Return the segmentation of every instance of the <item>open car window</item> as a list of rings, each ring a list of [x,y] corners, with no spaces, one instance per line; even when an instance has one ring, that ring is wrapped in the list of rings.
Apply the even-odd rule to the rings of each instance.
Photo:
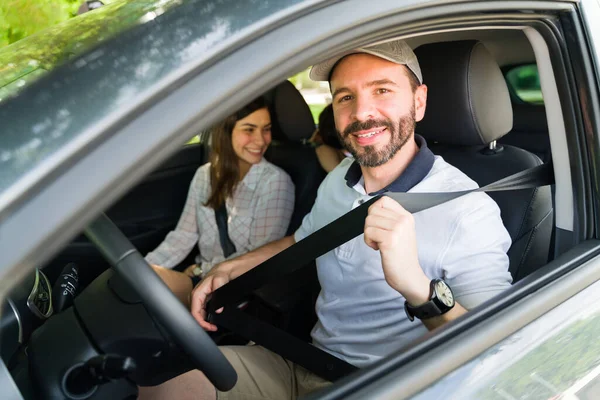
[[[480,146],[473,157],[496,160],[511,152],[554,167],[557,181],[545,198],[548,209],[535,204],[527,213],[505,205],[502,220],[511,227],[513,248],[543,261],[515,263],[514,286],[468,313],[465,318],[425,336],[315,396],[325,398],[406,397],[424,389],[420,399],[439,393],[460,398],[551,398],[562,394],[586,397],[597,382],[598,360],[582,351],[598,333],[596,315],[588,290],[596,291],[598,272],[596,167],[597,107],[597,60],[591,59],[584,40],[577,32],[581,10],[575,2],[537,3],[525,13],[513,3],[479,2],[437,5],[413,2],[411,7],[377,0],[366,10],[359,2],[301,3],[256,2],[254,8],[223,0],[200,10],[201,1],[176,5],[117,38],[125,39],[99,44],[101,52],[78,56],[18,91],[0,102],[3,140],[0,152],[0,247],[8,285],[26,284],[25,270],[37,265],[54,282],[61,267],[71,260],[88,267],[90,285],[108,266],[86,238],[76,234],[101,211],[105,211],[142,253],[151,250],[177,222],[193,174],[206,160],[207,141],[186,141],[252,97],[281,85],[282,77],[299,75],[311,64],[358,45],[402,36],[416,50],[430,45],[455,46],[455,42],[470,41],[482,43],[502,69],[512,96],[513,124],[503,137]],[[298,183],[302,176],[320,177],[316,170],[308,170],[310,152],[301,135],[283,134],[276,139],[277,150],[269,155]],[[453,146],[438,136],[427,141],[447,162],[459,169],[469,150],[447,151]],[[318,105],[328,101],[326,90],[311,104],[312,87],[306,89],[302,114],[312,132]],[[518,165],[513,161],[474,169],[473,179],[483,186],[494,170]],[[546,247],[536,245],[541,236],[518,230],[537,218],[531,227],[548,233]],[[51,343],[81,358],[74,345],[56,335]],[[429,116],[440,132],[452,127],[436,116],[433,105]],[[565,292],[553,291],[560,283],[580,279]],[[293,298],[290,290],[270,312]],[[117,77],[109,72],[115,63],[123,66]],[[569,34],[560,36],[550,26],[558,26]],[[507,205],[520,193],[505,195]],[[432,129],[419,123],[416,133]],[[37,74],[33,63],[24,74]],[[310,202],[303,211],[296,211],[300,217],[310,210]],[[291,313],[281,320],[297,322]],[[291,83],[302,92],[302,83]],[[477,332],[489,333],[484,339]]]

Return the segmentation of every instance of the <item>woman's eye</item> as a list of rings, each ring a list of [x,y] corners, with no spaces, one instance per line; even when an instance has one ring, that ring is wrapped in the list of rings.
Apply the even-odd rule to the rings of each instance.
[[[339,98],[338,102],[344,102],[348,101],[352,99],[352,96],[348,95],[344,96],[343,96]]]

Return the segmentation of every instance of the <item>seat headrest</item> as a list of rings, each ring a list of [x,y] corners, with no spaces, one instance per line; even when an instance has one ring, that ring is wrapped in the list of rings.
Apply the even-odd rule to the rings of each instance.
[[[513,115],[509,92],[501,70],[492,56],[482,43],[477,41],[456,41],[422,45],[415,50],[422,71],[424,84],[429,88],[425,116],[417,126],[417,132],[429,141],[455,145],[485,145],[502,137],[512,129]]]
[[[309,140],[315,129],[315,124],[309,107],[301,94],[292,83],[286,80],[275,87],[265,95],[271,102],[271,109],[274,115],[274,129],[279,132],[275,132],[274,139],[294,141],[298,141]]]

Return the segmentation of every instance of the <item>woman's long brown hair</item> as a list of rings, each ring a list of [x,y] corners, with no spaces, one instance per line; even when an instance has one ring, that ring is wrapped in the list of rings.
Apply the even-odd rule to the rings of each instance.
[[[267,103],[263,97],[259,97],[248,104],[213,127],[211,131],[212,139],[212,151],[210,157],[210,171],[211,193],[205,205],[216,210],[225,203],[226,198],[232,196],[235,189],[240,180],[239,160],[233,149],[232,142],[232,132],[236,122],[243,118],[260,109],[267,108]]]

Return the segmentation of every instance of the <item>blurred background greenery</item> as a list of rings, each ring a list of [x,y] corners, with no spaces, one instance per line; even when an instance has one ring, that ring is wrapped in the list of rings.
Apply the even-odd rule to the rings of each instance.
[[[80,4],[80,0],[37,0],[33,1],[17,0],[5,0],[0,3],[0,47],[8,45],[34,33],[61,22],[70,18],[76,14]]]
[[[329,87],[326,83],[312,81],[309,77],[309,69],[307,69],[289,78],[289,79],[304,96],[309,106],[315,122],[318,122],[318,116],[326,105],[331,101]]]
[[[83,4],[98,2],[97,0],[21,0],[0,0],[0,101],[19,92],[21,89],[58,65],[89,50],[99,43],[135,25],[149,14],[159,15],[180,0],[100,0],[105,5],[89,12],[81,13]],[[305,97],[315,120],[330,99],[328,86],[308,79],[308,69],[289,78]]]
[[[506,74],[506,80],[517,96],[524,102],[538,104],[543,103],[543,100],[540,81],[537,67],[534,63],[527,65],[519,66],[509,70]]]
[[[180,0],[102,0],[105,6],[78,15],[78,9],[85,2],[80,0],[3,0],[0,3],[0,37],[4,38],[2,43],[10,43],[0,47],[0,101],[16,94],[23,88],[57,66],[92,49],[98,44],[142,22],[144,18],[155,18]],[[90,0],[90,4],[98,1]]]
[[[0,3],[0,47],[6,46],[37,32],[60,23],[76,16],[79,8],[83,2],[82,0],[2,0]],[[101,0],[105,5],[113,2],[116,0]]]

